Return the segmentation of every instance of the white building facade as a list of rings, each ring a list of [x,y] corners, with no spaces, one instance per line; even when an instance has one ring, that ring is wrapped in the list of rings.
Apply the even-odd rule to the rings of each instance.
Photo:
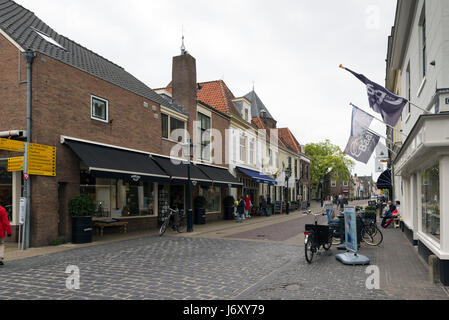
[[[390,133],[392,143],[402,146],[396,155],[392,155],[392,175],[394,179],[394,198],[401,201],[401,215],[403,219],[403,229],[413,244],[418,246],[419,253],[426,261],[431,254],[438,257],[441,283],[449,286],[449,0],[398,0],[395,24],[389,42],[387,61],[387,88],[408,99],[412,103],[405,106],[399,126],[404,134]]]

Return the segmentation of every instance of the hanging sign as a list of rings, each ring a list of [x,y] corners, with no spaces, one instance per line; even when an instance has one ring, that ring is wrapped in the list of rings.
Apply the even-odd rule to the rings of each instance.
[[[356,253],[358,248],[357,237],[357,229],[356,214],[356,210],[354,206],[345,206],[345,243],[346,249],[355,253]]]
[[[56,176],[56,147],[49,146],[37,144],[33,143],[33,144],[30,143],[28,150],[28,174],[34,175],[51,176]]]
[[[8,158],[8,172],[12,172],[23,171],[24,169],[24,157],[22,156],[23,157],[18,157]]]
[[[0,138],[0,150],[4,150],[18,152],[25,152],[25,144],[24,142],[8,139]]]

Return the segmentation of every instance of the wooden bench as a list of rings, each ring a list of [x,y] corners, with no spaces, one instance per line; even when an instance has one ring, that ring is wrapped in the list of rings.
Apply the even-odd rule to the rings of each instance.
[[[104,228],[111,227],[120,227],[120,233],[127,233],[127,228],[128,222],[119,222],[121,221],[117,222],[108,223],[102,222],[96,222],[94,226],[96,227],[97,235],[103,236],[103,234]]]

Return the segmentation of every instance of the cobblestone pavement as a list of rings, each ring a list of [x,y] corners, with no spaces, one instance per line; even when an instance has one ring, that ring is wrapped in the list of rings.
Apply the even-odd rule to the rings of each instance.
[[[371,264],[380,267],[380,290],[368,290],[365,284],[368,277],[366,266],[344,266],[335,259],[336,248],[315,257],[311,266],[305,262],[303,243],[299,239],[305,223],[314,217],[298,215],[297,219],[261,227],[221,238],[197,238],[182,236],[151,236],[75,249],[21,260],[7,261],[5,266],[0,268],[0,299],[137,299],[164,300],[168,299],[211,300],[303,299],[307,300],[352,299],[449,299],[448,291],[445,287],[431,283],[427,278],[428,268],[399,229],[384,229],[384,243],[378,248],[361,248],[360,253],[371,258]],[[80,270],[80,290],[67,290],[65,269],[70,265],[76,265]]]
[[[267,243],[233,241],[217,239],[197,239],[177,237],[150,237],[72,250],[54,254],[9,262],[0,271],[0,299],[206,299],[233,299],[244,290],[287,263],[298,255],[298,246]],[[66,289],[65,283],[68,276],[65,272],[68,265],[77,265],[80,270],[80,290],[73,291]]]

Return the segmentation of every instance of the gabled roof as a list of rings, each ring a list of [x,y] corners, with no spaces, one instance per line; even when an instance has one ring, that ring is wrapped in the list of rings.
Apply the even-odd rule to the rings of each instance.
[[[156,93],[146,85],[137,79],[123,68],[106,59],[64,36],[60,35],[42,21],[32,12],[10,0],[0,0],[0,29],[25,50],[32,50],[48,56],[87,73],[93,76],[118,86],[124,89],[146,98],[156,103],[172,108],[171,104]],[[51,41],[55,41],[59,46],[51,43]],[[48,42],[46,37],[52,38]],[[44,35],[39,35],[39,32]]]
[[[261,115],[261,111],[264,110],[266,111],[266,116],[268,119],[272,119],[274,120],[273,116],[270,114],[268,110],[263,103],[254,90],[252,91],[246,95],[244,97],[251,102],[251,115],[254,119],[254,117],[258,117]]]
[[[300,153],[301,153],[301,146],[292,133],[289,128],[280,128],[278,129],[279,135],[279,137],[289,149],[295,152]]]

